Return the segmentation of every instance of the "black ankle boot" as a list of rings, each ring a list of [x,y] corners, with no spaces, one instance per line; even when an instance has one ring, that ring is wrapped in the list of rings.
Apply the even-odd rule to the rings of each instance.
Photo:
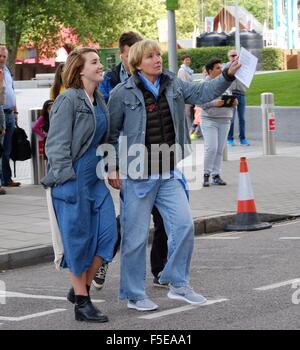
[[[91,301],[89,296],[75,295],[75,319],[78,321],[82,321],[100,323],[107,322],[109,318],[105,315],[93,305]]]
[[[204,187],[209,187],[210,186],[209,179],[210,175],[208,174],[204,174],[203,188]]]
[[[75,292],[73,287],[71,288],[70,289],[67,295],[67,300],[71,302],[73,305],[75,302]],[[86,285],[87,292],[89,297],[90,297],[90,286],[88,285]]]

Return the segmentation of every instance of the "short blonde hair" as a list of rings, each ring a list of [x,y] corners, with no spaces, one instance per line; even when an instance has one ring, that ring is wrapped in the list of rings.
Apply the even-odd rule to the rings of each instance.
[[[8,56],[8,51],[7,47],[0,45],[0,51],[5,51],[6,52],[6,56]]]
[[[160,53],[161,53],[161,50],[158,43],[154,40],[144,39],[144,40],[137,42],[133,45],[130,48],[128,58],[128,62],[131,73],[133,74],[138,70],[137,68],[141,63],[144,55],[149,53],[153,51]]]
[[[63,69],[62,77],[64,88],[83,88],[83,84],[80,73],[83,69],[85,63],[85,59],[83,54],[91,52],[95,52],[98,56],[98,50],[88,47],[84,47],[82,48],[75,49],[68,55],[66,63]]]

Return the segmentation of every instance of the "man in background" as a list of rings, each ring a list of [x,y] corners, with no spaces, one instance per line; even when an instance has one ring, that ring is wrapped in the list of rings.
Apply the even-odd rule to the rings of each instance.
[[[191,62],[191,57],[187,54],[186,54],[182,56],[182,64],[178,71],[178,74],[177,74],[179,78],[185,81],[192,82],[193,80],[193,75],[194,71],[190,68]],[[194,106],[192,105],[186,104],[185,107],[185,115],[187,119],[189,130],[191,130],[191,127],[193,123],[194,117]]]
[[[128,63],[128,56],[129,50],[132,45],[138,41],[142,40],[141,36],[137,33],[133,32],[125,32],[120,36],[119,41],[120,56],[121,62],[115,67],[111,71],[105,72],[104,79],[101,83],[100,87],[100,91],[103,95],[107,104],[109,97],[110,91],[118,84],[126,80],[131,75]]]
[[[232,119],[231,120],[230,130],[229,131],[227,141],[228,145],[235,146],[234,137],[234,122],[235,116],[237,111],[239,122],[239,137],[240,145],[245,146],[251,146],[245,135],[245,121],[246,99],[246,88],[237,78],[229,88],[227,91],[237,98],[238,102],[237,106],[234,110]],[[236,59],[237,59],[237,53],[235,49],[228,51],[228,56],[229,60],[228,65]]]
[[[22,184],[19,182],[14,182],[12,179],[12,174],[10,166],[10,157],[12,142],[12,137],[16,123],[16,117],[18,113],[16,107],[16,97],[15,92],[13,86],[13,78],[11,73],[9,69],[6,64],[8,57],[8,51],[6,47],[0,46],[0,67],[4,74],[4,84],[5,84],[3,109],[5,116],[5,122],[6,126],[3,144],[2,167],[2,185],[9,187],[17,187]]]

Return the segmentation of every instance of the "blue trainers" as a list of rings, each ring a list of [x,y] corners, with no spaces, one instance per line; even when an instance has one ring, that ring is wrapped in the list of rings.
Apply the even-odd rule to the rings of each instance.
[[[240,141],[240,145],[245,146],[250,146],[250,144],[248,140],[246,139],[244,139]]]
[[[196,293],[190,286],[178,287],[176,287],[170,286],[170,290],[167,295],[170,299],[181,300],[185,301],[191,304],[203,304],[207,302],[207,299],[200,294]]]
[[[234,140],[227,140],[227,144],[231,146],[235,146],[235,144]]]
[[[139,311],[149,311],[156,310],[158,307],[158,305],[153,302],[148,298],[144,298],[146,299],[138,300],[129,300],[127,306],[127,307],[131,309],[135,309]]]

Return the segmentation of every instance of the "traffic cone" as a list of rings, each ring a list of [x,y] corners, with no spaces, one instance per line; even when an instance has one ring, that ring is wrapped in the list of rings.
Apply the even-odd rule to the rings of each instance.
[[[240,169],[239,182],[238,199],[236,220],[235,224],[226,225],[225,230],[228,231],[252,231],[266,229],[272,227],[272,224],[265,222],[260,222],[259,218],[256,212],[256,208],[251,183],[250,176],[248,172],[248,167],[246,157],[240,157]]]

